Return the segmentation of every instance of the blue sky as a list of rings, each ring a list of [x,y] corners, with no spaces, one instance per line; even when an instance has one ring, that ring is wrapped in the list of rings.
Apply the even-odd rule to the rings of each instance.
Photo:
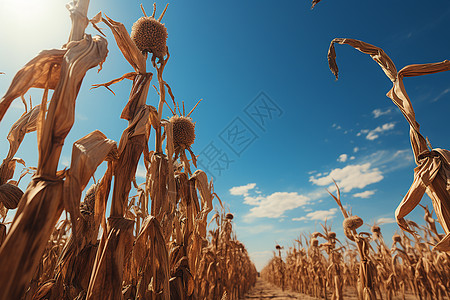
[[[383,48],[399,69],[408,64],[438,62],[449,58],[450,3],[446,0],[436,1],[431,6],[424,1],[379,1],[375,4],[365,1],[323,0],[311,11],[309,1],[172,1],[164,18],[169,35],[168,44],[171,57],[165,71],[165,79],[171,86],[178,102],[184,101],[188,110],[200,99],[204,99],[192,115],[196,125],[197,140],[193,147],[208,174],[214,177],[215,190],[233,213],[238,238],[244,242],[259,269],[271,257],[276,242],[288,248],[299,234],[319,230],[326,217],[340,237],[342,217],[336,205],[325,189],[332,187],[331,177],[341,186],[343,201],[368,224],[381,220],[387,222],[381,227],[388,239],[399,226],[391,223],[395,209],[412,182],[414,163],[409,142],[409,127],[400,112],[385,95],[392,84],[374,61],[348,46],[336,46],[340,77],[338,82],[329,70],[326,56],[330,41],[336,37],[356,38]],[[65,7],[66,1],[54,0],[0,0],[0,72],[0,93],[4,94],[16,71],[43,49],[57,48],[66,42],[71,22]],[[72,143],[95,129],[99,129],[111,139],[118,141],[127,121],[118,118],[128,98],[131,82],[125,81],[113,86],[116,96],[105,89],[89,90],[91,84],[106,82],[133,70],[119,52],[107,27],[101,24],[109,42],[109,54],[101,72],[90,70],[85,78],[77,101],[76,122],[65,143],[60,163],[61,169],[69,164]],[[450,72],[405,79],[405,85],[414,107],[423,135],[429,138],[433,147],[449,148],[448,135],[441,127],[447,125],[450,108]],[[138,1],[103,1],[91,1],[89,14],[92,18],[99,10],[131,30],[132,23],[142,16]],[[23,106],[18,98],[0,124],[0,156],[6,156],[8,147],[6,136],[11,125],[23,112]],[[25,160],[28,166],[37,166],[36,134],[27,135],[17,155]],[[418,208],[409,217],[422,224],[422,209]],[[40,102],[42,91],[29,91],[35,105]],[[157,94],[151,90],[147,103],[156,106]],[[166,2],[157,1],[158,16]],[[144,2],[147,12],[151,12],[152,2]],[[103,165],[96,174],[97,179],[102,176]],[[142,176],[144,169],[142,163],[137,176]],[[432,205],[426,196],[422,203]],[[91,26],[86,32],[97,34]],[[21,184],[26,187],[29,177]]]

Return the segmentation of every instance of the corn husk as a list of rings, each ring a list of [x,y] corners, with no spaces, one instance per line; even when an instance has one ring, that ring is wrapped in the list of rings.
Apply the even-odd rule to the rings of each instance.
[[[6,183],[0,186],[0,202],[8,209],[16,209],[23,195],[23,191],[18,187],[14,185],[9,183]]]
[[[404,218],[418,205],[424,194],[426,192],[431,199],[438,218],[446,234],[443,240],[435,246],[435,250],[450,251],[450,151],[443,149],[429,149],[425,138],[420,134],[419,125],[416,120],[413,108],[403,83],[403,78],[437,73],[450,70],[450,61],[446,61],[435,63],[409,65],[397,72],[395,65],[382,49],[364,42],[352,39],[345,39],[339,38],[332,41],[329,49],[328,58],[330,67],[337,80],[338,74],[334,44],[347,44],[362,52],[371,56],[381,67],[393,84],[392,89],[386,94],[401,111],[410,126],[410,135],[411,145],[417,166],[414,170],[414,180],[409,190],[395,212],[397,222],[402,229],[412,232]]]

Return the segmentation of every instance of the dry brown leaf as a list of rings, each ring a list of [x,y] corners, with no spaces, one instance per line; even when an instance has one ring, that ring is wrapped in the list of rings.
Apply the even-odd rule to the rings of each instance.
[[[59,79],[60,68],[63,58],[67,51],[66,49],[54,49],[50,50],[45,50],[40,53],[20,70],[17,73],[13,79],[11,84],[6,93],[0,101],[0,122],[3,118],[3,117],[13,100],[24,95],[30,88],[44,88],[48,82],[48,89],[55,89]],[[49,82],[47,81],[48,75],[51,68],[53,68]]]
[[[72,149],[72,155],[71,164],[64,185],[64,196],[65,208],[71,215],[74,233],[77,232],[76,220],[80,217],[79,210],[81,194],[90,179],[99,165],[106,160],[108,156],[118,158],[116,142],[107,138],[104,134],[97,130],[75,142]]]
[[[138,272],[137,295],[140,299],[153,299],[157,295],[158,299],[170,299],[169,278],[169,262],[168,253],[165,240],[159,223],[155,217],[149,216],[144,221],[141,231],[135,241],[135,245],[133,248],[133,254],[135,266],[135,270]],[[150,264],[146,261],[159,262]],[[152,285],[152,288],[147,288]]]
[[[122,299],[122,278],[124,262],[124,258],[127,251],[127,245],[132,244],[132,234],[134,221],[118,217],[110,217],[108,220],[108,234],[104,233],[97,254],[96,259],[88,289],[86,300],[99,299]]]
[[[40,110],[40,105],[37,105],[28,112],[23,114],[12,126],[8,135],[7,138],[10,144],[10,149],[8,153],[8,158],[12,158],[16,154],[19,147],[26,133],[32,132],[36,130],[37,118],[39,114]]]
[[[105,15],[105,18],[102,19],[104,23],[109,26],[115,38],[116,42],[118,46],[125,58],[127,60],[137,73],[144,74],[146,73],[146,58],[136,46],[131,39],[129,34],[123,24],[115,21]]]
[[[311,9],[312,9],[322,0],[313,0],[312,3]]]

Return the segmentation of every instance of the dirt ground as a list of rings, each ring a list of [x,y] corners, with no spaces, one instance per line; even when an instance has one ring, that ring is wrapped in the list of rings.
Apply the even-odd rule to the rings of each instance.
[[[274,299],[278,300],[293,299],[315,300],[319,298],[310,297],[310,296],[286,290],[282,292],[282,289],[275,286],[265,281],[260,278],[258,278],[255,286],[246,294],[242,300],[253,299]],[[358,299],[356,298],[345,298],[348,299]]]
[[[285,290],[285,291],[265,281],[258,277],[256,284],[241,300],[260,299],[271,299],[282,300],[295,299],[312,300],[316,300],[319,298],[312,297],[307,295]],[[349,300],[357,300],[356,290],[350,289],[344,289],[344,299]],[[408,300],[418,299],[414,295],[408,294],[405,299]],[[402,299],[399,295],[393,299]]]

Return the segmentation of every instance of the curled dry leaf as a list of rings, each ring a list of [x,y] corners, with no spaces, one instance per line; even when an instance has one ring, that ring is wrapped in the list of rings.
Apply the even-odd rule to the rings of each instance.
[[[20,70],[15,75],[10,86],[5,94],[0,101],[0,122],[3,118],[3,117],[13,100],[24,95],[30,88],[39,88],[44,89],[48,83],[48,89],[55,89],[60,77],[60,69],[63,58],[67,51],[67,49],[54,49],[50,50],[45,50],[41,52],[33,59],[29,62]],[[52,70],[49,80],[48,75],[51,68]]]
[[[312,9],[322,0],[313,0],[312,3],[311,9]]]
[[[38,117],[40,110],[40,105],[36,105],[36,106],[26,113],[25,113],[13,124],[7,137],[10,144],[9,152],[7,157],[12,158],[16,154],[19,147],[24,138],[26,133],[32,132],[36,130],[36,126]]]

